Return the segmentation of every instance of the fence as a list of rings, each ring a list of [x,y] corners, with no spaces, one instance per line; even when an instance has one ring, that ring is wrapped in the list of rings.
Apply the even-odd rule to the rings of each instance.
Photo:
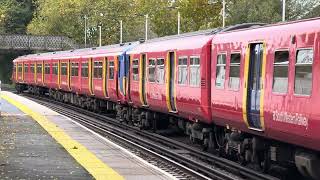
[[[0,49],[4,49],[25,50],[34,50],[53,51],[66,50],[71,49],[75,49],[79,47],[74,41],[67,37],[61,36],[42,36],[22,35],[0,35]]]

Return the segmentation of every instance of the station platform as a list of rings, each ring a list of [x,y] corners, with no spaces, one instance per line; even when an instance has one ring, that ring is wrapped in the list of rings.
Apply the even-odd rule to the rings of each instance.
[[[2,91],[0,95],[1,108],[0,127],[0,179],[106,179],[115,180],[119,179],[140,180],[146,179],[159,180],[175,179],[175,177],[138,157],[120,146],[84,127],[71,119],[66,117],[51,110],[28,99],[10,92]]]

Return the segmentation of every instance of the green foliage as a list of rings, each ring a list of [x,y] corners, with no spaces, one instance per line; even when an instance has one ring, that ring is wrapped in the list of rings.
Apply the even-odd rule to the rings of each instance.
[[[0,3],[0,33],[19,34],[24,34],[26,31],[26,27],[27,25],[31,20],[33,16],[33,5],[32,0],[2,0]]]
[[[254,0],[232,0],[234,1],[229,1],[228,5],[228,15],[227,19],[229,25],[250,22],[276,23],[282,20],[282,1],[278,0],[266,0],[262,1]],[[286,0],[286,20],[295,20],[303,18],[309,12],[316,6],[319,2],[312,0],[303,0],[305,1],[297,0]],[[308,17],[314,17],[318,15],[314,14]]]

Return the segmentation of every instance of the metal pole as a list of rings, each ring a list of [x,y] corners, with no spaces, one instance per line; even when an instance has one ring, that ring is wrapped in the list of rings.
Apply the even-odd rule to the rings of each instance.
[[[145,40],[148,40],[148,14],[146,14],[145,17],[146,17],[145,22]]]
[[[226,4],[225,0],[223,0],[223,7],[222,12],[223,10],[222,14],[223,18],[223,27],[225,27],[225,8]]]
[[[122,44],[123,40],[123,22],[124,21],[120,20],[120,44]]]
[[[286,7],[286,0],[281,0],[283,1],[282,14],[282,21],[284,22],[285,21]]]
[[[178,10],[178,35],[180,35],[180,20],[181,16],[180,18],[180,12]]]
[[[102,45],[102,31],[101,33],[102,29],[102,26],[101,25],[97,26],[99,27],[99,47],[103,46]]]
[[[87,16],[86,15],[84,16],[85,22],[85,31],[84,29],[85,37],[85,48],[87,45]]]
[[[0,79],[0,117],[1,115],[1,109],[2,111],[1,107],[2,105],[1,102],[2,104],[1,99],[1,83],[2,83]]]

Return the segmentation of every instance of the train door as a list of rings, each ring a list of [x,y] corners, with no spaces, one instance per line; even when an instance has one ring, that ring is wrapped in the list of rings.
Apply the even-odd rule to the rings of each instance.
[[[247,102],[247,119],[249,127],[249,128],[258,130],[262,130],[262,123],[261,125],[262,120],[261,109],[260,102],[261,92],[263,88],[262,85],[263,80],[262,78],[263,62],[263,58],[264,48],[262,43],[258,43],[260,44],[251,44],[250,47],[250,53],[248,69],[248,75]]]
[[[140,97],[141,101],[143,105],[147,105],[146,96],[146,54],[141,54],[140,69],[140,94],[141,92]]]
[[[124,96],[126,95],[126,68],[125,55],[121,55],[119,56],[118,57],[119,66],[118,71],[118,80],[119,80],[118,84],[118,88],[121,94]]]
[[[109,97],[108,94],[108,76],[107,78],[108,70],[108,60],[106,56],[103,61],[103,89],[104,97]]]
[[[89,58],[88,63],[88,68],[89,84],[89,89],[90,95],[94,95],[93,86],[93,68],[94,70],[93,65],[93,59],[91,58]]]
[[[168,78],[168,91],[170,106],[170,111],[174,112],[176,111],[175,100],[175,96],[174,92],[175,88],[175,52],[169,52],[168,59]]]

